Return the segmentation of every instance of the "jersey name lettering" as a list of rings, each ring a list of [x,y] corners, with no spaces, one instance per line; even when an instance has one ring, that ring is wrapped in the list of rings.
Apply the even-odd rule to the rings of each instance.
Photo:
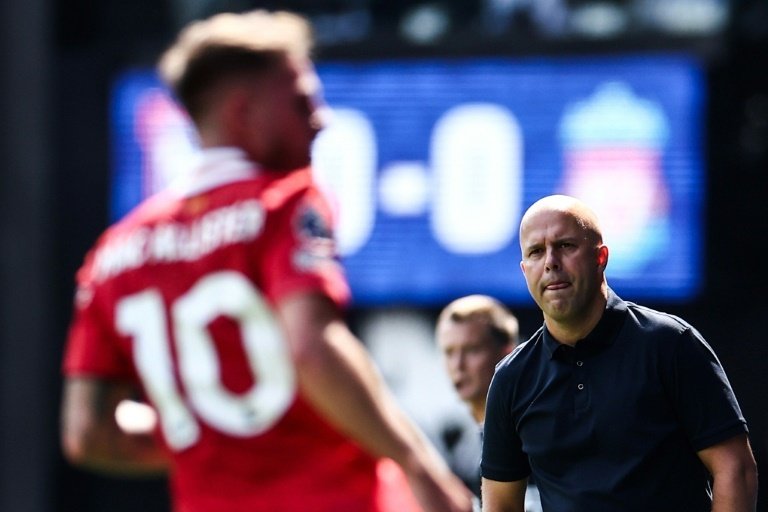
[[[246,200],[224,207],[212,210],[188,225],[174,222],[158,224],[152,227],[140,228],[110,242],[99,250],[95,257],[94,273],[96,281],[102,281],[115,276],[125,271],[135,269],[149,263],[168,263],[176,261],[194,261],[226,245],[250,241],[256,238],[262,230],[264,221],[264,209],[257,200]]]

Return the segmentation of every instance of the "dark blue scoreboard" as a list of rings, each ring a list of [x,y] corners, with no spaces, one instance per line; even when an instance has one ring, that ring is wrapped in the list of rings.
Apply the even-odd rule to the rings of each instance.
[[[562,193],[581,197],[597,211],[611,255],[607,271],[609,284],[627,298],[682,302],[695,296],[701,287],[706,175],[703,162],[705,81],[697,60],[680,55],[639,55],[635,56],[504,59],[456,59],[324,62],[317,64],[329,112],[329,125],[319,136],[313,149],[315,173],[338,216],[337,236],[356,305],[439,305],[466,293],[488,293],[514,305],[531,303],[519,266],[518,223],[527,206],[547,194]],[[112,98],[113,156],[112,214],[115,219],[187,168],[197,152],[194,134],[185,117],[149,70],[128,71],[116,80]]]

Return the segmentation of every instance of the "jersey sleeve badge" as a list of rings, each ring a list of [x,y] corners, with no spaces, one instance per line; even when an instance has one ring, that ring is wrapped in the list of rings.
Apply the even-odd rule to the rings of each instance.
[[[339,265],[338,257],[330,219],[315,205],[307,202],[298,209],[294,219],[294,231],[298,243],[293,255],[293,263],[297,269],[304,271],[317,270],[327,265]]]

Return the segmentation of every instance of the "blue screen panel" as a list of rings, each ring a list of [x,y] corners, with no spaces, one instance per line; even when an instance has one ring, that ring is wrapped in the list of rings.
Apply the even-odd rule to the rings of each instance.
[[[313,147],[315,174],[337,212],[339,246],[357,305],[400,304],[438,305],[465,293],[489,293],[513,305],[531,302],[519,267],[518,224],[525,207],[546,194],[563,193],[580,197],[597,210],[611,254],[607,272],[610,285],[630,299],[685,300],[696,295],[701,279],[704,172],[702,162],[703,77],[697,62],[680,56],[642,56],[614,58],[492,59],[321,63],[318,68],[332,116]],[[150,71],[129,72],[117,82],[113,97],[114,149],[113,214],[115,218],[186,168],[197,147],[184,114],[170,100]]]

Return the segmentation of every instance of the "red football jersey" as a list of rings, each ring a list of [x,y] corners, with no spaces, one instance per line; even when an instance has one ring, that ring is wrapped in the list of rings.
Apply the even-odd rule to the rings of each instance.
[[[300,291],[322,292],[342,307],[348,299],[348,287],[335,256],[329,211],[307,169],[286,174],[264,171],[245,161],[236,149],[206,150],[201,168],[178,184],[149,199],[102,235],[77,274],[78,292],[63,367],[65,374],[137,380],[159,414],[159,431],[174,460],[170,479],[176,512],[378,511],[383,509],[375,460],[320,418],[297,391],[294,367],[272,310],[281,297]]]

